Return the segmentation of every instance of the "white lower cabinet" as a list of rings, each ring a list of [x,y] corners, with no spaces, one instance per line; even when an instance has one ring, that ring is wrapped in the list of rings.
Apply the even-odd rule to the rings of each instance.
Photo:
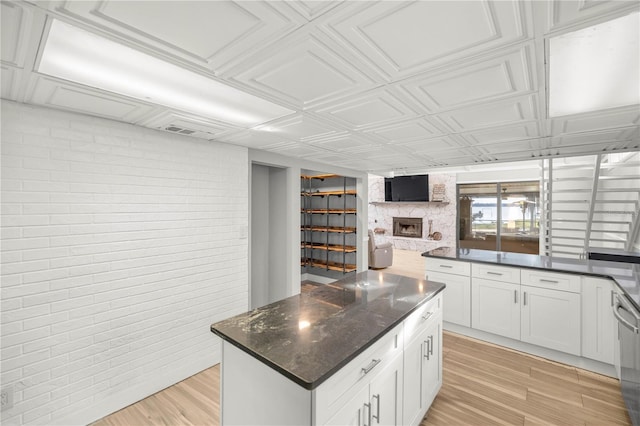
[[[402,421],[401,415],[402,373],[403,369],[402,356],[400,354],[375,376],[370,383],[358,391],[355,396],[341,408],[336,413],[326,424],[334,426],[352,425],[356,426],[385,425],[400,425]]]
[[[508,337],[514,339],[520,339],[520,285],[478,278],[473,277],[472,282],[472,327],[476,329]]]
[[[442,317],[439,313],[424,330],[414,336],[405,347],[404,358],[404,366],[403,421],[403,425],[419,425],[435,398],[442,384]]]
[[[581,313],[580,294],[528,286],[521,286],[521,341],[580,356],[581,352],[581,336],[580,319]]]
[[[443,320],[447,322],[469,327],[471,326],[471,279],[469,276],[449,274],[438,272],[427,271],[427,280],[444,283],[447,286],[443,292],[443,302],[446,307],[443,312]]]
[[[582,284],[582,356],[609,364],[614,364],[614,349],[617,347],[615,321],[613,314],[613,299],[614,283],[608,279],[592,277],[584,277]]]
[[[576,355],[581,355],[581,301],[580,294],[569,292],[483,279],[474,277],[472,281],[472,328],[484,331],[544,347]]]

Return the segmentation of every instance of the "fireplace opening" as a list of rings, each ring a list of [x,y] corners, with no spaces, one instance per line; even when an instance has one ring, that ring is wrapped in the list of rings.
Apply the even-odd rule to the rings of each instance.
[[[393,236],[407,237],[416,238],[422,238],[423,218],[413,218],[393,217]]]

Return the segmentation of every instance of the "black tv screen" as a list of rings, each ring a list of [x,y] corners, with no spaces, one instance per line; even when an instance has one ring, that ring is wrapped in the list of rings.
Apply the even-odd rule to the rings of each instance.
[[[429,192],[428,175],[413,175],[409,176],[400,176],[392,178],[385,178],[385,201],[389,201],[420,202],[429,201]]]

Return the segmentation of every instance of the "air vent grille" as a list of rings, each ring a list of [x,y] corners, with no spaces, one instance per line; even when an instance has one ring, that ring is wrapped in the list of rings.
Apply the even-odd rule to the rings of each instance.
[[[186,129],[172,125],[165,127],[165,130],[170,132],[188,135],[190,135],[197,132],[193,130]]]

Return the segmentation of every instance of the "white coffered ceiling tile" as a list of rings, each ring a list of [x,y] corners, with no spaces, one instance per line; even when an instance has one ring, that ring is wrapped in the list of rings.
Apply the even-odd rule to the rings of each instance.
[[[161,112],[138,122],[142,126],[153,128],[173,133],[181,134],[209,140],[221,137],[228,134],[241,131],[241,129],[210,119],[168,110],[162,110]]]
[[[306,1],[297,0],[293,1],[287,1],[286,4],[290,7],[295,10],[303,16],[309,21],[313,20],[342,3],[341,1],[329,1],[325,0],[321,1]]]
[[[317,110],[317,113],[330,119],[334,119],[353,130],[362,130],[368,127],[380,126],[391,123],[411,117],[417,117],[419,114],[402,101],[388,89],[380,89],[369,92],[365,95],[351,98],[343,102],[335,103],[330,106]]]
[[[421,117],[407,121],[365,131],[365,134],[372,134],[377,136],[387,142],[392,143],[400,143],[411,140],[431,138],[442,134],[443,132],[426,118]]]
[[[33,73],[33,81],[30,86],[26,99],[27,102],[44,106],[68,110],[132,123],[154,110],[154,106],[138,101],[88,87],[67,82]]]
[[[521,123],[516,125],[512,125],[484,130],[482,130],[460,135],[473,144],[489,144],[497,142],[526,140],[539,137],[541,137],[537,122],[531,121],[532,122]]]
[[[25,58],[28,48],[27,43],[30,43],[30,35],[34,21],[33,12],[28,4],[8,2],[4,1],[0,3],[0,16],[1,20],[0,37],[0,56],[2,63],[18,68],[23,68],[25,64]]]
[[[332,138],[309,142],[313,145],[330,151],[355,154],[356,153],[369,153],[378,151],[382,149],[382,145],[376,144],[364,138],[351,134],[347,134]]]
[[[548,19],[545,23],[545,32],[550,32],[560,30],[565,27],[583,24],[586,21],[598,21],[611,19],[610,14],[614,14],[637,8],[637,1],[630,1],[626,0],[616,1],[586,0],[552,0],[544,3],[548,9],[546,15]]]
[[[497,57],[460,67],[454,71],[423,77],[416,77],[398,84],[408,94],[413,97],[431,113],[464,106],[479,102],[485,102],[514,95],[527,93],[534,89],[533,76],[530,71],[533,63],[530,54],[530,45],[522,47],[515,51],[504,53]]]
[[[0,89],[1,98],[5,99],[16,100],[17,94],[17,90],[19,87],[19,82],[21,75],[18,69],[2,64],[0,76],[1,76]]]
[[[308,158],[313,159],[319,155],[326,155],[327,151],[304,143],[294,142],[289,143],[285,143],[272,147],[268,147],[262,148],[268,151],[292,157],[304,158]]]
[[[333,137],[348,132],[338,128],[332,123],[326,123],[320,120],[301,113],[294,116],[290,116],[283,119],[275,120],[263,125],[257,126],[253,129],[271,133],[277,134],[288,139],[300,141],[307,141],[320,138]]]
[[[229,67],[241,60],[251,52],[283,36],[301,26],[304,20],[288,8],[275,8],[272,2],[246,1],[141,1],[93,0],[95,1],[62,1],[54,3],[57,12],[87,24],[97,25],[119,33],[141,44],[212,70],[217,74],[223,72]]]
[[[216,138],[217,141],[229,143],[255,149],[267,149],[279,147],[293,146],[297,146],[297,142],[285,138],[280,135],[274,133],[257,130],[243,130],[238,132],[233,132]]]
[[[355,93],[373,87],[373,81],[364,74],[350,62],[338,54],[315,34],[303,32],[297,36],[288,39],[286,43],[279,44],[277,49],[266,54],[257,62],[245,63],[246,69],[233,76],[232,79],[254,89],[271,95],[304,109],[331,99]]]
[[[636,105],[631,106],[602,111],[593,112],[570,116],[559,117],[552,120],[552,134],[557,135],[567,133],[574,133],[591,131],[599,129],[634,126],[640,125],[640,108]]]
[[[392,81],[438,65],[523,40],[527,35],[527,27],[522,2],[512,1],[440,1],[390,2],[372,4],[356,2],[349,8],[344,8],[342,14],[336,14],[325,25],[328,31],[352,47],[353,51],[365,56],[374,64]]]
[[[620,143],[624,146],[629,146],[638,145],[638,141],[637,137],[638,131],[638,127],[630,127],[630,128],[603,130],[589,132],[585,133],[569,134],[551,137],[551,147],[556,148],[580,147],[587,153],[601,152],[607,149],[607,145]]]
[[[466,149],[466,144],[460,143],[450,136],[445,136],[428,139],[418,140],[408,142],[394,144],[395,147],[406,149],[410,153],[431,155],[437,152],[454,149],[463,150],[461,149]]]
[[[481,105],[454,110],[437,115],[455,130],[464,131],[492,127],[533,120],[537,119],[537,109],[535,95],[511,98]]]

